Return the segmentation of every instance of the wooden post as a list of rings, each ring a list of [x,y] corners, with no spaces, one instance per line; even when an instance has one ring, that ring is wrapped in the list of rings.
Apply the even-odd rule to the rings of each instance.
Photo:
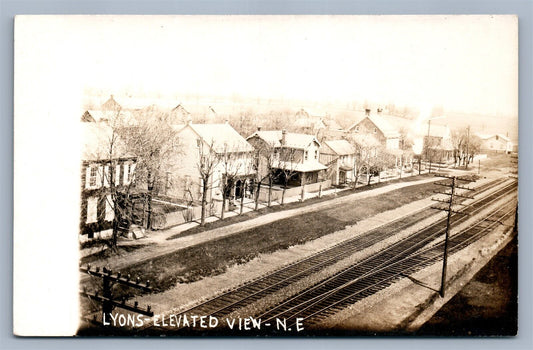
[[[302,203],[304,201],[305,191],[305,179],[306,173],[301,173],[301,188],[302,186],[301,195],[301,199]]]
[[[439,207],[431,207],[434,209],[445,211],[447,211],[447,216],[444,242],[443,263],[441,281],[441,285],[439,293],[441,297],[445,297],[447,263],[450,226],[452,212],[457,214],[468,215],[468,214],[458,211],[453,210],[452,207],[454,204],[454,197],[459,197],[471,199],[474,198],[463,194],[455,194],[456,189],[461,189],[470,191],[474,191],[474,189],[468,188],[458,185],[458,181],[463,181],[470,182],[470,179],[458,178],[455,176],[437,175],[437,176],[451,179],[451,183],[434,183],[438,185],[448,187],[451,189],[451,193],[445,192],[436,192],[450,197],[448,201],[431,198],[435,201],[448,204],[445,208]],[[465,204],[456,203],[463,206]]]
[[[240,196],[241,194],[240,203],[240,214],[244,213],[243,212],[244,199],[247,188],[246,183],[247,185],[247,181],[245,180],[246,181],[241,181],[241,191]]]
[[[102,322],[105,323],[109,323],[111,319],[111,314],[113,309],[113,305],[109,302],[112,298],[111,291],[111,285],[109,277],[105,275],[105,270],[104,268],[103,285],[103,297],[105,298],[102,302]]]
[[[448,243],[449,237],[450,221],[452,210],[453,199],[455,188],[456,177],[452,177],[451,191],[448,208],[445,236],[444,249],[443,264],[441,280],[441,284],[440,293],[441,297],[444,297],[445,293],[446,283],[447,257],[448,253]]]

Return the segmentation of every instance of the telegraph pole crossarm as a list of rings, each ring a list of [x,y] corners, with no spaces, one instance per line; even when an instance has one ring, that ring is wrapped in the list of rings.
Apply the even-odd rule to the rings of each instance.
[[[101,303],[105,302],[109,303],[115,307],[118,307],[126,310],[131,311],[142,314],[148,316],[153,316],[153,312],[150,305],[149,305],[144,309],[138,307],[138,303],[135,301],[133,305],[125,303],[125,299],[121,302],[112,299],[106,298],[108,297],[98,295],[98,293],[93,293],[81,290],[79,294],[87,297],[90,299]]]
[[[85,266],[79,266],[79,271],[90,275],[102,279],[102,296],[98,295],[98,292],[91,293],[87,291],[85,287],[78,293],[94,301],[102,303],[102,323],[106,325],[104,321],[111,319],[111,312],[116,307],[141,314],[148,316],[153,316],[153,313],[149,305],[144,309],[138,307],[138,302],[136,301],[132,304],[127,304],[125,298],[120,301],[114,300],[112,293],[112,286],[117,283],[146,292],[152,292],[152,288],[150,286],[150,282],[140,283],[140,278],[132,279],[129,274],[124,278],[120,272],[113,274],[112,270],[104,267],[101,272],[99,267],[92,269],[90,263]],[[92,323],[96,322],[94,319]]]
[[[447,213],[446,226],[444,243],[443,262],[441,281],[441,287],[439,293],[441,297],[444,297],[446,286],[446,275],[448,251],[448,245],[450,230],[450,221],[452,213],[463,215],[469,215],[469,214],[461,211],[457,211],[451,208],[455,205],[467,206],[465,204],[455,203],[454,199],[457,197],[469,199],[473,199],[473,197],[455,193],[457,189],[460,189],[468,191],[472,191],[474,189],[458,185],[459,180],[460,181],[472,182],[472,179],[458,178],[459,177],[440,174],[434,175],[452,180],[448,183],[444,182],[434,182],[438,185],[450,188],[450,192],[433,191],[435,193],[447,196],[447,200],[432,198],[432,200],[441,203],[446,204],[446,207],[433,206],[430,208],[448,212]]]

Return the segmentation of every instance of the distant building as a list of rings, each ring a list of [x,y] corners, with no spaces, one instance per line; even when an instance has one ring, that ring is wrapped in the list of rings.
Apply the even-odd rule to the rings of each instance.
[[[354,180],[355,156],[356,150],[348,141],[344,140],[323,141],[320,151],[320,162],[328,167],[328,175],[334,185],[341,185]]]
[[[424,134],[424,149],[428,148],[426,149],[432,154],[428,154],[427,158],[431,157],[431,161],[442,161],[452,159],[454,149],[451,136],[451,129],[446,125],[441,125],[432,123],[428,125],[428,134]]]
[[[115,100],[113,95],[110,95],[110,98],[100,106],[102,110],[110,111],[114,111],[121,110],[122,108],[122,106]]]
[[[513,152],[513,145],[509,138],[501,134],[492,134],[490,135],[478,134],[481,140],[481,151],[487,152],[508,153]]]
[[[257,149],[271,149],[275,154],[273,167],[277,169],[278,174],[277,178],[279,183],[284,183],[284,173],[291,173],[292,176],[288,180],[289,186],[297,186],[319,182],[319,173],[328,168],[319,162],[320,144],[315,136],[311,135],[287,132],[284,130],[264,131],[258,130],[246,139]]]

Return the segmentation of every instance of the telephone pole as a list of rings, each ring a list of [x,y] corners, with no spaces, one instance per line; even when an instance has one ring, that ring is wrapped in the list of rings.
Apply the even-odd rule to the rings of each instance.
[[[450,197],[448,200],[444,200],[432,198],[436,202],[444,203],[445,207],[433,207],[431,208],[447,212],[447,216],[444,242],[443,265],[441,279],[441,285],[439,293],[441,297],[445,297],[447,264],[448,252],[448,246],[451,222],[451,217],[452,213],[465,215],[469,214],[452,209],[454,205],[463,205],[454,201],[458,197],[466,199],[473,199],[473,197],[456,193],[457,188],[469,191],[473,191],[473,189],[462,186],[458,184],[458,181],[472,182],[472,180],[457,177],[437,174],[436,176],[442,177],[451,180],[451,182],[436,183],[435,184],[450,188],[450,192],[436,192]]]
[[[138,303],[136,300],[133,304],[128,304],[124,298],[119,301],[114,299],[112,293],[112,287],[115,282],[129,287],[142,290],[146,292],[152,292],[149,281],[143,284],[138,277],[134,280],[131,279],[130,275],[122,276],[120,272],[113,274],[112,270],[104,267],[101,272],[99,266],[92,270],[90,264],[88,264],[84,267],[80,266],[79,271],[102,279],[102,296],[98,296],[98,292],[89,292],[85,287],[80,291],[80,295],[85,296],[94,301],[102,303],[102,325],[110,325],[111,316],[112,310],[116,307],[148,316],[153,316],[153,312],[149,304],[145,309],[143,309],[138,307]],[[92,323],[96,322],[96,315],[92,321]]]

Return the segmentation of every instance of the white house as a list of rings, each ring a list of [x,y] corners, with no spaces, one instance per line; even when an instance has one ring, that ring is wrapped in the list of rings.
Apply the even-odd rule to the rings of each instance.
[[[328,167],[328,172],[333,184],[336,185],[344,184],[349,181],[352,181],[354,177],[355,157],[356,150],[347,140],[331,140],[329,141],[323,141],[320,151],[320,157],[319,159],[321,163]]]

